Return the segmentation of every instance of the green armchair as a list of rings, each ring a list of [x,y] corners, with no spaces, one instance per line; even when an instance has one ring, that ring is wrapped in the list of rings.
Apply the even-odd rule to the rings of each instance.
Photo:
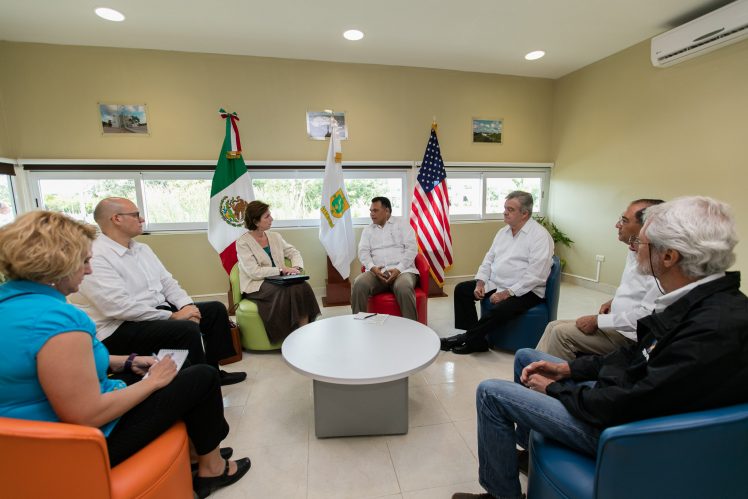
[[[238,265],[234,265],[229,276],[230,284],[230,291],[234,306],[234,312],[241,335],[241,341],[243,349],[264,351],[271,350],[276,350],[281,348],[281,343],[271,343],[269,339],[263,322],[259,314],[257,306],[253,301],[242,297],[239,281],[239,272]]]

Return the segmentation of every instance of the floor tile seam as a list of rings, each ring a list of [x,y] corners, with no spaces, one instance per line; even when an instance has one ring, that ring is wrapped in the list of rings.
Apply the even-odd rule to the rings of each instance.
[[[398,493],[402,495],[402,486],[400,481],[400,477],[398,473],[397,468],[395,464],[395,460],[392,454],[392,450],[390,446],[390,442],[389,439],[385,439],[385,444],[387,448],[390,463],[397,482]]]

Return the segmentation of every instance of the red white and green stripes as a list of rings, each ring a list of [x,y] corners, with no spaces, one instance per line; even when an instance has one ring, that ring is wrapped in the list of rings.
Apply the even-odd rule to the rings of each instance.
[[[237,262],[235,241],[247,231],[244,225],[244,215],[247,204],[255,198],[249,174],[243,160],[241,152],[241,145],[237,123],[239,119],[236,113],[228,113],[221,108],[220,113],[222,118],[226,120],[226,133],[217,163],[212,182],[209,218],[208,239],[220,256],[224,268],[228,274]]]

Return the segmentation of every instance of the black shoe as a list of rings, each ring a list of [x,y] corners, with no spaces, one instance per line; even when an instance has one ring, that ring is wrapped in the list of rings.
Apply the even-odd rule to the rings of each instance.
[[[440,338],[440,349],[443,351],[450,351],[451,349],[464,343],[466,334],[459,334],[446,338]]]
[[[522,473],[527,476],[529,467],[529,451],[522,449],[523,450],[517,449],[517,455],[518,465],[520,473]]]
[[[220,377],[220,382],[221,386],[224,386],[238,383],[245,380],[248,375],[244,372],[228,372],[222,370],[221,369],[219,373]]]
[[[484,344],[479,346],[472,345],[468,343],[452,348],[452,352],[459,355],[463,355],[470,354],[476,352],[485,352],[489,350],[488,345]]]
[[[251,466],[251,462],[249,458],[243,458],[236,461],[237,469],[233,475],[229,475],[229,461],[226,459],[226,466],[223,474],[215,477],[200,477],[198,476],[193,479],[193,489],[199,499],[203,499],[208,496],[213,492],[236,482],[244,476],[249,470]]]
[[[233,448],[229,447],[219,448],[220,456],[225,460],[229,459],[233,454]],[[196,461],[195,463],[191,463],[191,469],[194,475],[198,470],[198,464]]]

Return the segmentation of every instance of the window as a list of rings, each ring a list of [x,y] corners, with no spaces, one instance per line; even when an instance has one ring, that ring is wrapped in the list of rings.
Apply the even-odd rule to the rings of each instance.
[[[101,199],[111,196],[123,197],[131,200],[139,206],[146,220],[145,231],[191,230],[207,230],[212,176],[212,171],[49,171],[33,170],[29,174],[30,189],[38,207],[63,212],[75,218],[93,223],[93,210]],[[302,170],[249,168],[256,199],[270,204],[276,227],[315,226],[319,224],[321,195],[324,175],[323,166],[314,165],[314,169]],[[353,223],[369,223],[369,209],[371,197],[386,196],[393,202],[393,215],[400,216],[407,201],[407,169],[394,170],[344,170],[346,188],[349,194]]]
[[[169,230],[199,230],[207,228],[208,221],[212,178],[212,172],[142,172],[141,177],[141,183],[143,204],[139,204],[143,209],[148,231]]]
[[[317,226],[320,218],[320,205],[324,171],[273,171],[251,170],[251,175],[255,197],[271,205],[271,211],[275,220],[274,225],[279,227],[288,226]],[[406,200],[404,196],[406,179],[406,173],[402,171],[389,171],[381,172],[344,170],[344,180],[350,203],[353,222],[359,224],[370,224],[369,211],[371,199],[376,196],[387,196],[393,204],[393,216],[401,216],[403,206]]]
[[[518,177],[515,172],[506,174],[487,174],[484,176],[485,184],[485,215],[488,217],[503,217],[504,206],[505,198],[510,192],[518,190],[528,192],[532,195],[534,200],[533,209],[533,215],[539,215],[544,202],[543,193],[543,176],[526,176]]]
[[[14,219],[16,213],[13,192],[12,176],[8,174],[0,174],[0,226],[4,225],[10,222]]]
[[[450,165],[447,170],[447,182],[451,204],[450,220],[470,220],[499,219],[503,218],[503,207],[506,196],[514,190],[521,190],[531,193],[534,199],[533,214],[542,216],[546,211],[550,169],[550,165],[530,168],[520,165],[496,167],[486,167],[479,169],[467,165],[463,166]]]
[[[94,224],[93,211],[97,203],[102,199],[112,196],[124,197],[136,202],[136,178],[121,178],[120,174],[102,173],[97,174],[100,178],[86,178],[81,175],[67,174],[49,174],[48,178],[38,178],[38,193],[37,200],[38,206],[49,210],[62,212],[74,218]]]

